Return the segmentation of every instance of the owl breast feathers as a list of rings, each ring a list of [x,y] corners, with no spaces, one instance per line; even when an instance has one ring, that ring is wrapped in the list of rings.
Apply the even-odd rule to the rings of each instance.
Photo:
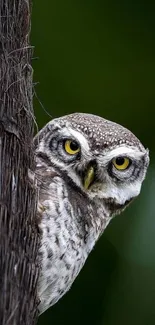
[[[148,150],[146,150],[138,139],[128,130],[122,126],[104,119],[98,116],[88,114],[76,113],[52,120],[37,134],[34,140],[36,155],[36,175],[39,192],[38,214],[39,220],[39,227],[41,235],[41,243],[39,251],[39,259],[41,267],[38,289],[38,295],[40,300],[39,311],[41,313],[54,304],[68,291],[85,262],[91,250],[113,216],[121,212],[140,192],[141,186],[146,174],[147,169],[149,162]]]

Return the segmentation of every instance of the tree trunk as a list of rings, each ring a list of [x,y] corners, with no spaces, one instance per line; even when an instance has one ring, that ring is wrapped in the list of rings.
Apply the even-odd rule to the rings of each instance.
[[[28,0],[0,0],[0,325],[29,325],[36,324],[37,312],[37,290],[38,268],[37,257],[39,238],[37,226],[36,213],[37,193],[35,181],[32,177],[34,169],[33,138],[33,129],[34,119],[32,103],[32,72],[31,61],[32,49],[29,44],[30,20],[30,4]],[[31,172],[31,180],[27,174]]]

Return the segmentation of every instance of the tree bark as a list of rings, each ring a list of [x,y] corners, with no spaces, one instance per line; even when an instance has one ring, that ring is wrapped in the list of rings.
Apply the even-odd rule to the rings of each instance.
[[[34,119],[32,101],[32,72],[31,61],[32,49],[29,44],[30,22],[30,5],[29,0],[0,0],[0,325],[29,325],[36,324],[37,314],[37,291],[38,267],[37,256],[39,241],[36,216],[37,194],[35,179],[32,177],[34,169],[33,136]],[[29,175],[29,174],[31,174],[31,181]]]

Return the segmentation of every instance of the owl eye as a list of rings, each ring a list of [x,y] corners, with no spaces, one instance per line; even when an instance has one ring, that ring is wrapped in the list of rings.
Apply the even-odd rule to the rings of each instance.
[[[79,152],[80,151],[80,147],[78,143],[76,141],[72,140],[65,140],[64,147],[65,150],[68,154],[73,155]]]
[[[131,163],[130,159],[125,157],[116,157],[118,158],[114,158],[112,161],[113,164],[117,170],[124,170],[128,168]]]

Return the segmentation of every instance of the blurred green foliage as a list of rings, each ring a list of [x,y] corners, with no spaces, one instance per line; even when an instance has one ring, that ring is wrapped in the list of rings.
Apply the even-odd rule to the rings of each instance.
[[[50,119],[39,103],[40,100],[45,109],[54,117],[77,111],[94,113],[124,125],[137,135],[150,150],[151,160],[150,168],[140,196],[124,213],[113,220],[94,249],[72,288],[58,303],[40,317],[38,325],[46,324],[63,325],[67,324],[82,325],[86,324],[99,325],[155,325],[155,206],[154,202],[155,190],[155,151],[154,147],[155,129],[154,103],[155,99],[155,44],[154,40],[155,30],[154,16],[155,10],[155,4],[150,2],[126,1],[121,2],[97,0],[66,0],[48,1],[34,0],[33,4],[32,27],[32,38],[31,42],[35,47],[34,57],[39,57],[39,60],[33,60],[34,74],[34,82],[40,82],[35,88],[38,98],[34,99],[36,118],[40,128]]]

